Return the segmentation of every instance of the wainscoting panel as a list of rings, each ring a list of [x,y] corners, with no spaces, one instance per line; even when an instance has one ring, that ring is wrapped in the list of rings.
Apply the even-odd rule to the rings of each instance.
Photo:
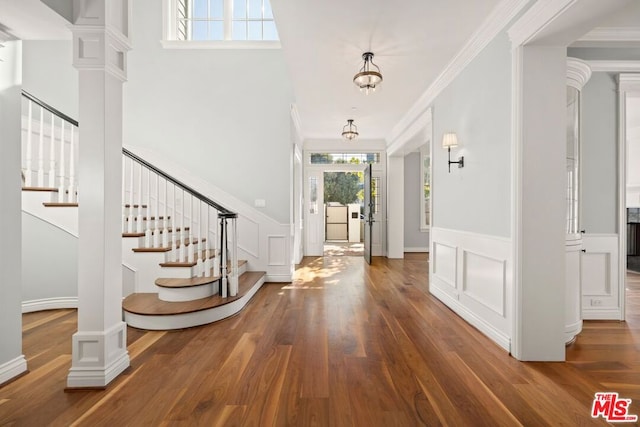
[[[287,265],[287,241],[286,236],[269,235],[271,236],[267,236],[268,242],[268,255],[269,253],[268,264],[270,266],[283,266]]]
[[[617,234],[584,234],[583,239],[583,251],[581,259],[582,309],[582,319],[620,320],[622,316],[620,292],[618,283],[619,279],[618,238]]]
[[[432,239],[431,258],[432,272],[430,279],[430,292],[455,312],[506,350],[510,351],[511,340],[512,302],[513,291],[512,278],[511,239],[432,227]]]
[[[506,279],[505,275],[506,267],[506,261],[485,256],[469,251],[464,251],[463,286],[463,291],[466,296],[484,305],[500,316],[504,316],[505,308],[505,295]]]
[[[237,220],[238,222],[238,245],[241,250],[243,250],[254,257],[259,258],[260,254],[259,250],[260,244],[260,227],[258,223],[243,215],[239,215]]]
[[[457,247],[436,242],[434,242],[434,260],[433,275],[445,284],[455,289],[456,288],[457,256]]]

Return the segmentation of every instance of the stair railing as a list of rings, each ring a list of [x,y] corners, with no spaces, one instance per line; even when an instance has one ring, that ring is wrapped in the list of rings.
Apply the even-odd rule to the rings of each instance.
[[[237,214],[229,210],[126,149],[123,148],[123,201],[125,201],[123,213],[123,234],[141,237],[145,248],[156,248],[160,251],[169,250],[172,262],[194,264],[195,276],[208,276],[213,275],[221,277],[220,296],[225,297],[238,295]]]
[[[22,106],[23,128],[23,164],[22,168],[23,182],[24,187],[48,188],[57,190],[57,200],[60,204],[64,202],[73,203],[77,202],[77,186],[75,172],[75,168],[77,161],[77,148],[78,122],[23,90]]]
[[[123,213],[123,235],[139,237],[143,247],[156,249],[160,252],[168,252],[172,261],[193,266],[192,271],[193,276],[219,276],[221,284],[219,292],[222,297],[236,296],[238,292],[237,227],[237,214],[229,210],[129,151],[123,148],[123,182],[122,191]],[[23,91],[22,113],[23,117],[23,164],[22,170],[24,187],[57,191],[57,202],[77,203],[77,180],[75,174],[77,162],[78,122],[45,103],[27,92]]]

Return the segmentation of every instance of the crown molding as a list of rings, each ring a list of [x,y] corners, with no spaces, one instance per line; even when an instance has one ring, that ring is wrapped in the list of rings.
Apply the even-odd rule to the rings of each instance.
[[[401,137],[408,134],[407,130],[420,118],[435,99],[467,66],[509,23],[529,2],[529,0],[502,0],[494,9],[488,17],[462,48],[454,57],[429,87],[412,106],[386,138],[387,146],[393,146],[396,151],[404,144],[408,141]]]
[[[614,60],[589,60],[587,62],[593,72],[629,72],[636,73],[640,72],[640,61],[636,61]]]
[[[507,31],[513,47],[514,48],[525,44],[539,33],[541,29],[546,27],[546,25],[554,20],[575,3],[579,0],[539,0]]]
[[[597,27],[577,40],[573,46],[580,47],[589,46],[592,42],[600,43],[604,42],[613,43],[640,43],[640,27]]]

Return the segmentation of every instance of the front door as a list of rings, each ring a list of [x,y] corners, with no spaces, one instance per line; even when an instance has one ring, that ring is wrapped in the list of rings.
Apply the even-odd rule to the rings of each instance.
[[[364,256],[367,263],[371,265],[372,241],[372,231],[374,220],[373,214],[374,212],[374,200],[372,196],[373,189],[372,182],[372,165],[368,164],[364,172],[364,217],[365,221],[364,232]]]

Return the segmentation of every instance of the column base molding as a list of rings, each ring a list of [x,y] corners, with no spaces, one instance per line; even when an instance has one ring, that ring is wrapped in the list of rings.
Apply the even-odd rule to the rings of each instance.
[[[72,364],[67,379],[67,388],[93,388],[106,386],[130,365],[130,361],[126,346],[126,323],[119,322],[107,331],[80,331],[74,334],[72,340]]]

